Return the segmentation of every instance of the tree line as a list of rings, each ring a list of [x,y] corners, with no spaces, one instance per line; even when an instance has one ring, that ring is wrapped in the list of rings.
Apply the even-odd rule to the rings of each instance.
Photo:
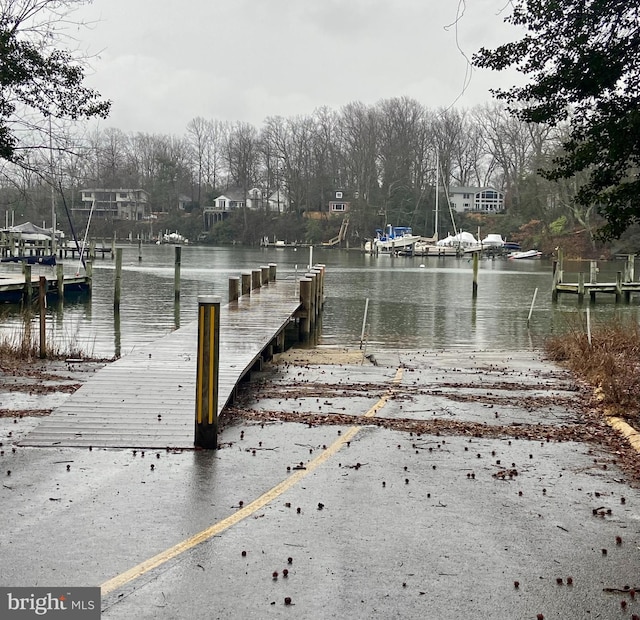
[[[278,190],[288,197],[290,214],[299,217],[309,211],[326,212],[336,190],[344,191],[350,202],[351,233],[358,237],[371,236],[375,227],[388,223],[411,226],[420,234],[431,235],[434,227],[435,186],[438,181],[442,200],[440,230],[450,228],[445,191],[452,186],[491,186],[505,193],[506,214],[504,227],[514,229],[534,219],[568,228],[579,226],[591,230],[591,211],[577,208],[573,200],[580,183],[575,178],[568,182],[545,180],[538,172],[560,153],[566,126],[552,127],[516,119],[500,102],[464,109],[431,109],[408,97],[385,99],[371,106],[355,101],[337,111],[322,107],[309,116],[266,118],[261,127],[198,117],[189,122],[182,136],[124,132],[116,128],[87,128],[81,133],[56,121],[52,129],[53,156],[46,148],[25,149],[19,164],[5,161],[1,169],[4,207],[37,220],[48,212],[51,183],[62,191],[69,206],[77,205],[82,188],[142,188],[150,192],[153,212],[175,217],[180,197],[188,197],[195,215],[230,188],[246,195],[255,186],[268,195]],[[235,225],[237,240],[252,242],[271,231],[255,231],[255,219],[245,212]]]

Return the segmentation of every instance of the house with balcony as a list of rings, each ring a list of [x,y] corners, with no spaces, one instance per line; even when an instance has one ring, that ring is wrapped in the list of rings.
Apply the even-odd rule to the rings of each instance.
[[[449,191],[449,197],[452,208],[457,212],[461,213],[465,212],[482,213],[499,213],[504,211],[504,193],[492,187],[451,187]]]
[[[92,212],[92,217],[106,219],[139,221],[148,219],[150,215],[149,193],[143,189],[128,189],[124,188],[114,189],[103,188],[105,189],[81,189],[81,203],[72,207],[72,211],[87,216]]]

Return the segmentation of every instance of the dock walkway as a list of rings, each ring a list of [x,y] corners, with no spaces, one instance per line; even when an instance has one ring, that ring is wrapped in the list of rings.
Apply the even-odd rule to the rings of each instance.
[[[198,321],[195,321],[107,365],[79,389],[21,442],[23,446],[57,447],[168,448],[192,448],[194,439]],[[291,279],[272,282],[220,308],[220,339],[218,413],[232,400],[238,383],[274,347],[284,345],[284,331],[301,307],[296,283]]]

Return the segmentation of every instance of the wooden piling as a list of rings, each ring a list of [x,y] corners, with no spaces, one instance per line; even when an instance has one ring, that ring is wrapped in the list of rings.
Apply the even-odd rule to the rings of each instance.
[[[24,264],[24,287],[23,300],[25,304],[29,304],[31,300],[32,284],[31,280],[31,276],[32,272],[31,265]]]
[[[477,298],[478,290],[478,276],[479,256],[479,252],[473,252],[473,275],[472,294],[472,298]]]
[[[252,279],[252,289],[257,289],[261,288],[262,275],[262,271],[260,269],[256,269],[251,271]]]
[[[40,276],[39,279],[39,346],[40,348],[39,355],[41,359],[46,358],[46,303],[47,281],[46,276]]]
[[[269,283],[269,266],[260,266],[261,276],[261,285],[266,287]]]
[[[142,240],[140,239],[138,239],[138,262],[141,262],[142,260]]]
[[[62,302],[64,298],[64,265],[59,263],[56,266],[57,289],[59,297],[59,301]]]
[[[121,296],[121,282],[122,260],[122,248],[118,248],[116,252],[116,267],[115,271],[114,294],[114,310],[119,310],[120,306]]]
[[[228,282],[229,286],[229,302],[233,302],[239,300],[240,282],[240,277],[234,276],[236,277],[230,277]]]
[[[198,301],[198,335],[196,385],[196,412],[194,445],[199,448],[212,449],[217,449],[218,420],[217,410],[218,406],[220,307],[220,297],[214,296],[199,296]]]
[[[615,303],[620,303],[622,299],[622,272],[618,271],[616,274],[615,295]]]
[[[299,280],[300,288],[300,300],[302,304],[302,313],[299,328],[299,336],[302,341],[308,340],[311,330],[311,309],[312,287],[312,279],[309,277],[303,277]]]
[[[577,288],[578,302],[579,304],[583,303],[584,299],[584,293],[585,289],[584,282],[584,275],[581,271],[578,275],[578,290]]]
[[[175,246],[175,255],[174,278],[174,298],[176,301],[180,299],[181,273],[181,246]]]
[[[277,281],[276,280],[277,264],[275,263],[271,263],[268,265],[269,269],[269,280],[273,282]]]
[[[241,275],[241,295],[249,295],[252,287],[252,272],[243,272]]]

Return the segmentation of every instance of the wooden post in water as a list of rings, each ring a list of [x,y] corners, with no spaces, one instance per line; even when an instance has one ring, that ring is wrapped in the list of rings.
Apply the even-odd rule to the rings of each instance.
[[[250,294],[252,282],[252,276],[251,272],[243,272],[241,275],[241,295],[246,295]]]
[[[477,298],[478,290],[478,274],[479,256],[479,252],[473,252],[473,277],[472,294],[472,298]]]
[[[536,299],[538,291],[538,290],[537,286],[534,291],[534,292],[527,321],[527,327],[529,327],[532,314]]]
[[[175,249],[174,285],[174,298],[176,301],[180,299],[181,271],[181,246],[176,246]]]
[[[578,302],[579,304],[583,303],[584,299],[584,289],[585,291],[584,282],[584,274],[583,272],[579,272],[578,277],[578,290],[577,288]]]
[[[111,249],[111,255],[112,261],[115,257],[116,243],[116,233],[114,232],[112,240]]]
[[[87,279],[87,281],[89,288],[90,291],[92,287],[92,282],[93,264],[90,260],[85,263],[85,272]]]
[[[196,405],[195,434],[194,445],[199,448],[212,449],[217,449],[218,421],[217,411],[218,403],[219,340],[220,324],[220,297],[214,296],[199,296],[198,301],[198,334],[196,388]]]
[[[635,255],[630,253],[627,257],[627,261],[625,277],[625,282],[630,283],[634,282],[635,272]],[[630,291],[625,291],[625,303],[630,303],[631,295]]]
[[[139,237],[138,242],[138,262],[141,262],[142,260],[142,241]]]
[[[273,282],[277,281],[276,280],[277,264],[275,263],[269,263],[269,280]]]
[[[25,304],[29,304],[31,300],[31,293],[32,289],[31,276],[32,271],[31,269],[31,265],[25,264],[23,265],[25,282],[24,289],[23,300]]]
[[[39,327],[40,331],[39,335],[40,357],[42,359],[46,358],[46,301],[47,281],[45,276],[39,276]]]
[[[56,266],[57,287],[59,302],[62,302],[64,298],[64,265],[59,263]]]
[[[240,281],[240,277],[236,276],[229,278],[229,302],[233,302],[239,300]]]
[[[116,267],[115,272],[114,295],[114,310],[118,311],[120,309],[121,293],[121,282],[122,260],[122,248],[118,248],[116,252]]]
[[[260,266],[261,276],[261,286],[267,286],[269,283],[269,267],[267,266]]]
[[[619,271],[616,274],[616,279],[615,298],[615,302],[619,304],[622,299],[622,273],[623,272]]]

